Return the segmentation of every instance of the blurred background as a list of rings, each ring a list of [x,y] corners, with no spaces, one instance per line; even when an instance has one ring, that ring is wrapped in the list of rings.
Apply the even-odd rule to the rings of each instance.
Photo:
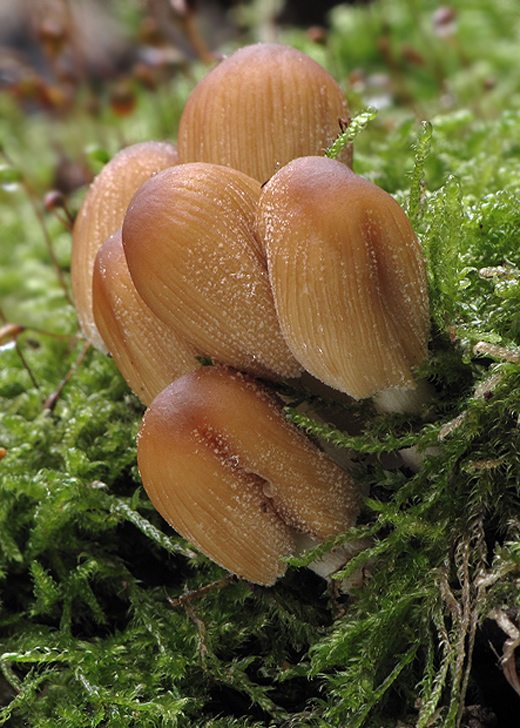
[[[0,131],[5,145],[7,136],[16,137],[17,114],[45,113],[57,121],[74,117],[75,134],[59,132],[49,136],[52,148],[62,157],[77,151],[69,148],[75,136],[84,143],[113,144],[88,122],[88,118],[102,121],[119,130],[118,146],[148,137],[174,137],[180,108],[195,81],[220,57],[246,43],[261,41],[287,42],[306,51],[330,70],[344,89],[354,112],[369,104],[394,111],[392,118],[412,114],[417,118],[430,118],[437,113],[462,108],[481,114],[491,114],[507,100],[511,109],[519,106],[520,72],[515,61],[520,29],[518,4],[509,0],[458,0],[450,5],[432,0],[375,0],[371,2],[338,3],[327,0],[317,3],[291,0],[112,0],[101,3],[96,0],[2,0],[0,7]],[[63,179],[55,180],[65,193],[82,181],[78,170],[67,180],[61,157]]]
[[[98,146],[111,156],[123,145],[150,138],[175,138],[179,114],[192,86],[220,57],[249,42],[270,41],[289,43],[308,53],[332,73],[344,89],[354,114],[369,105],[385,110],[384,124],[396,125],[407,119],[427,119],[454,111],[486,117],[505,107],[513,109],[520,107],[520,72],[516,57],[520,33],[520,15],[516,1],[462,0],[445,5],[437,0],[380,0],[345,3],[284,0],[111,0],[2,0],[0,7],[0,143],[22,162],[28,135],[43,133],[40,163],[32,172],[66,195],[86,182],[98,168],[85,159],[85,149]],[[27,117],[46,115],[50,125],[33,127]]]

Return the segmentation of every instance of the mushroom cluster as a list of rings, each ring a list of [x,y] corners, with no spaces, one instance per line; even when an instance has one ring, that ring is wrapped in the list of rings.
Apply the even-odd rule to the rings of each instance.
[[[295,381],[305,372],[358,400],[385,391],[414,391],[413,369],[425,357],[428,337],[428,301],[424,262],[420,245],[403,210],[389,194],[352,172],[352,150],[349,144],[336,161],[322,155],[335,138],[338,122],[349,124],[349,109],[339,85],[318,63],[291,47],[261,43],[240,50],[218,64],[194,89],[181,116],[178,145],[147,142],[123,150],[108,163],[89,189],[74,228],[71,276],[79,321],[88,340],[113,357],[123,376],[147,408],[138,437],[138,464],[144,486],[155,507],[180,534],[221,566],[254,583],[270,585],[285,571],[287,557],[310,545],[337,535],[355,523],[360,507],[359,491],[351,476],[286,419],[282,405],[268,382]]]

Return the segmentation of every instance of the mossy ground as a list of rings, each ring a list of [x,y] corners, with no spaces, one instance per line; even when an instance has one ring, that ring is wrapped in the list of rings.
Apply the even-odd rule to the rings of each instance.
[[[452,33],[441,37],[432,20],[435,3],[381,0],[368,5],[335,8],[325,44],[313,43],[302,30],[280,29],[278,39],[304,49],[329,68],[343,84],[355,113],[378,101],[380,112],[356,140],[355,169],[395,195],[409,212],[426,252],[431,293],[432,335],[429,358],[420,372],[433,391],[420,416],[377,415],[368,401],[350,406],[350,418],[360,426],[355,435],[324,427],[288,411],[304,428],[351,450],[354,473],[368,493],[361,525],[344,538],[369,537],[369,545],[349,568],[363,568],[371,575],[363,589],[346,598],[303,567],[292,565],[285,577],[269,590],[233,580],[167,528],[142,492],[135,460],[135,436],[143,410],[108,358],[90,349],[56,399],[52,397],[83,350],[72,305],[66,298],[44,238],[49,235],[67,287],[71,233],[41,202],[54,183],[57,145],[70,161],[96,172],[101,148],[111,155],[124,143],[174,137],[179,113],[193,83],[206,71],[200,63],[178,72],[153,92],[136,86],[136,110],[120,118],[104,102],[94,117],[81,96],[67,113],[28,112],[6,93],[0,95],[0,142],[7,157],[0,173],[0,302],[4,322],[26,326],[16,342],[6,337],[0,355],[0,445],[7,451],[0,463],[0,723],[12,726],[200,726],[229,728],[270,726],[413,727],[469,725],[469,706],[479,706],[482,726],[493,711],[500,726],[513,726],[520,704],[500,665],[505,639],[515,639],[520,595],[520,71],[516,61],[520,17],[514,1],[459,0]],[[257,39],[253,4],[240,43]],[[67,205],[76,212],[85,188],[70,194]],[[394,453],[412,447],[414,465]]]

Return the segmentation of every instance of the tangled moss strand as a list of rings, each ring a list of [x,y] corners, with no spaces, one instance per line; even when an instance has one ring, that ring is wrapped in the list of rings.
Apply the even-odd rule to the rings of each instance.
[[[67,158],[85,166],[94,163],[87,150],[101,141],[112,156],[125,138],[129,143],[170,135],[194,80],[204,73],[201,63],[178,73],[157,90],[136,89],[136,113],[118,119],[104,107],[93,116],[78,98],[78,108],[26,113],[15,96],[0,89],[0,147],[11,161],[1,160],[0,202],[2,261],[0,268],[0,325],[20,324],[15,334],[2,331],[0,356],[0,724],[16,728],[148,727],[181,728],[373,728],[461,728],[470,724],[467,706],[475,706],[502,725],[514,725],[520,705],[500,666],[510,625],[516,630],[520,594],[520,141],[520,66],[516,63],[519,23],[515,3],[504,3],[499,13],[493,0],[459,0],[453,23],[440,34],[434,1],[377,0],[369,4],[338,4],[330,14],[327,38],[319,45],[298,28],[279,28],[279,38],[321,59],[346,89],[354,115],[378,102],[377,118],[358,115],[366,128],[355,139],[355,172],[382,186],[409,210],[427,260],[432,326],[428,357],[415,373],[429,385],[429,397],[417,414],[381,414],[370,401],[334,403],[286,387],[288,417],[340,457],[364,489],[364,507],[357,527],[305,555],[291,558],[286,575],[268,590],[231,578],[166,526],[144,494],[136,464],[135,438],[144,409],[123,381],[111,359],[91,349],[76,367],[84,346],[74,313],[57,276],[34,205],[35,199],[67,281],[70,261],[70,233],[41,203],[57,170],[51,141],[59,137]],[[360,552],[328,583],[304,566],[336,546],[363,540]],[[364,585],[343,595],[337,585],[361,573]],[[86,191],[84,186],[68,195],[68,203],[75,214]],[[261,35],[253,20],[247,20],[248,41]],[[23,182],[29,182],[35,196],[31,201]]]

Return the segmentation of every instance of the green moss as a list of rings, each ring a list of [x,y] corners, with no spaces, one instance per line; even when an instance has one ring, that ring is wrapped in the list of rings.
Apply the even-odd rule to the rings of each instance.
[[[520,387],[520,265],[518,239],[520,224],[520,83],[516,53],[518,18],[514,3],[469,0],[458,3],[456,37],[449,42],[432,33],[431,15],[437,4],[381,0],[366,6],[338,6],[332,13],[327,45],[316,47],[304,33],[287,28],[280,36],[325,61],[346,89],[356,114],[372,102],[370,84],[351,85],[347,79],[355,68],[390,77],[388,104],[356,139],[355,169],[392,193],[409,210],[426,253],[431,297],[432,331],[429,357],[418,373],[431,385],[431,398],[415,416],[377,414],[367,401],[347,407],[356,434],[314,421],[289,408],[288,415],[307,431],[349,452],[353,473],[368,493],[361,521],[342,540],[366,538],[365,547],[339,577],[364,568],[367,585],[345,598],[294,559],[285,577],[269,590],[231,579],[166,526],[142,491],[136,465],[135,437],[143,409],[121,378],[111,360],[90,349],[57,398],[51,399],[83,350],[74,313],[53,266],[35,207],[51,184],[56,159],[49,141],[58,138],[70,158],[93,164],[87,148],[94,144],[113,154],[122,143],[173,136],[190,85],[204,71],[200,66],[152,94],[139,89],[137,113],[119,121],[105,109],[94,118],[81,107],[63,120],[21,113],[12,100],[0,94],[0,139],[17,173],[0,192],[1,239],[0,304],[6,320],[28,328],[0,350],[0,445],[8,452],[0,462],[0,723],[12,726],[163,726],[227,728],[289,727],[454,726],[463,725],[464,704],[484,700],[472,653],[480,635],[503,611],[519,609]],[[43,219],[66,277],[70,261],[70,234],[46,211]],[[338,412],[326,400],[314,400],[326,422]],[[79,207],[84,189],[69,200],[73,212]],[[36,190],[32,203],[22,182]]]

